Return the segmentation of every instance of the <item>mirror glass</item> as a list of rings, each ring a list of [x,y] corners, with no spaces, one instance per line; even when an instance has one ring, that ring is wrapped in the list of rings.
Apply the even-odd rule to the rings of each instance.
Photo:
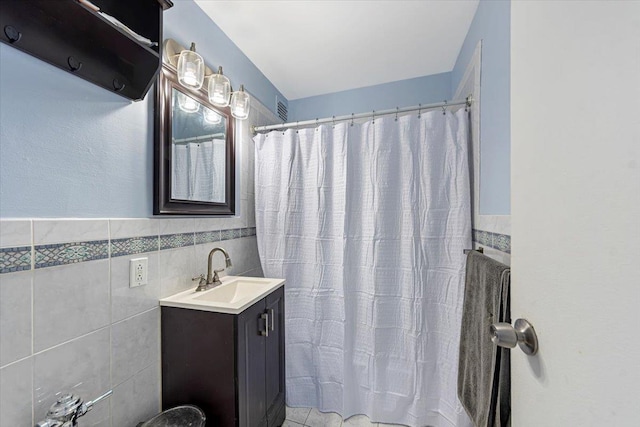
[[[235,140],[234,131],[235,121],[231,114],[229,107],[219,108],[210,103],[206,89],[195,90],[186,88],[179,84],[174,67],[164,63],[157,82],[155,106],[154,187],[154,215],[214,215],[227,216],[235,214]]]
[[[226,137],[227,119],[216,111],[202,104],[196,99],[172,87],[172,163],[171,198],[179,200],[214,202],[221,203],[225,202]]]

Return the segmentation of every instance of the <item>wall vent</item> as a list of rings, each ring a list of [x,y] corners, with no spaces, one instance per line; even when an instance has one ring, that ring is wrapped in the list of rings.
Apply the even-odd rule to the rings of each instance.
[[[288,114],[288,108],[286,104],[284,104],[276,95],[276,104],[277,114],[280,119],[284,122],[288,121],[287,120]]]

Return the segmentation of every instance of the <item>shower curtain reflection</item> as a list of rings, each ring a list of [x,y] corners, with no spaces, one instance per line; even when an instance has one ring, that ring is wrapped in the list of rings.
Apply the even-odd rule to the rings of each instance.
[[[173,142],[172,147],[172,187],[171,194],[173,199],[198,201],[225,202],[225,141],[221,139],[214,139],[209,141],[185,143]]]
[[[417,426],[468,426],[469,422],[457,399],[456,390],[459,333],[464,281],[464,248],[471,246],[470,196],[467,151],[467,115],[463,109],[443,115],[440,110],[397,118],[385,116],[363,124],[342,123],[310,129],[279,131],[256,135],[256,219],[259,250],[265,277],[286,277],[286,346],[287,404],[340,413],[344,418],[365,413],[372,421]]]

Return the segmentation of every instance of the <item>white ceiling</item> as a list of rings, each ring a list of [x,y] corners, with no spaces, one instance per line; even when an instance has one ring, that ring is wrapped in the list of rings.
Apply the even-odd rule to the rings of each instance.
[[[195,1],[282,93],[289,100],[439,73],[451,71],[477,8],[479,0],[417,0],[335,1],[327,0],[251,1],[197,0]]]

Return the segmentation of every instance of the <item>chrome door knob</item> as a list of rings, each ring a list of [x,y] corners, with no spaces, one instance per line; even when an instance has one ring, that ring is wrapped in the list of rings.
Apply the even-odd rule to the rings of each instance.
[[[490,333],[492,342],[498,346],[508,348],[514,348],[517,344],[526,355],[535,355],[538,350],[538,341],[537,336],[533,327],[526,319],[517,319],[512,327],[509,323],[498,323],[490,325]]]
[[[497,323],[490,326],[491,340],[495,345],[502,347],[510,348],[514,348],[518,343],[518,339],[517,334],[514,328],[511,324],[500,322],[502,323]]]

